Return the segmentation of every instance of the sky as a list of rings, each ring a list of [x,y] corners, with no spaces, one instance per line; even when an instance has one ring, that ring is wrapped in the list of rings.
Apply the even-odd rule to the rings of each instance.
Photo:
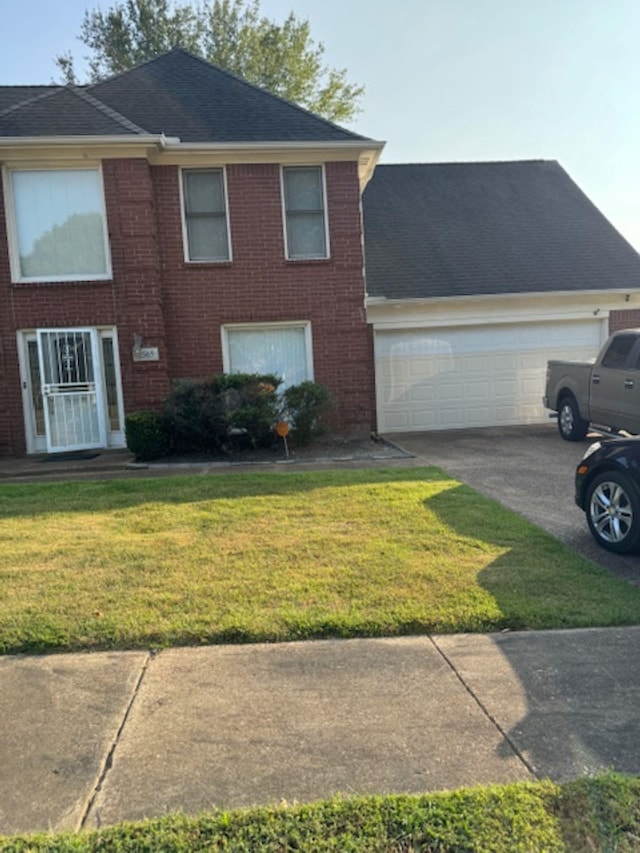
[[[640,251],[640,0],[261,0],[261,13],[281,23],[290,11],[309,20],[313,39],[324,44],[327,66],[347,69],[349,82],[365,85],[362,111],[348,127],[359,133],[386,142],[381,163],[487,161],[530,159],[556,159],[619,231]],[[58,79],[54,56],[70,49],[81,71],[86,50],[77,37],[86,7],[108,9],[113,0],[1,0],[4,7],[0,46],[0,84],[46,84]]]

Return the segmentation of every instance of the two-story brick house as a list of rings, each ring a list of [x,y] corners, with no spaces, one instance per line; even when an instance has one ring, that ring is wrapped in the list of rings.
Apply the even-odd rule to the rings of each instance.
[[[375,398],[371,341],[365,318],[361,196],[383,144],[355,135],[177,49],[128,72],[89,87],[0,87],[0,157],[3,191],[0,195],[0,436],[0,453],[16,454],[124,445],[124,413],[161,404],[175,378],[207,376],[221,371],[275,372],[289,385],[311,378],[325,385],[336,399],[335,427],[345,432],[368,431],[375,423]]]

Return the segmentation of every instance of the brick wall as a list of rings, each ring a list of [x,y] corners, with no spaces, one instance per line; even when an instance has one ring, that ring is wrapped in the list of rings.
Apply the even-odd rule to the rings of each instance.
[[[0,455],[6,455],[12,451],[18,438],[16,434],[18,426],[23,430],[19,393],[19,379],[17,367],[17,354],[12,342],[15,337],[12,327],[10,290],[8,284],[10,280],[10,274],[8,248],[5,237],[6,233],[6,222],[3,192],[0,191],[0,393],[4,401],[0,408]],[[0,187],[2,183],[2,174],[0,170]],[[19,407],[16,412],[16,401]]]
[[[103,163],[113,269],[113,286],[114,322],[118,330],[125,413],[142,408],[156,408],[170,390],[166,345],[162,279],[152,170],[145,160],[116,160]],[[158,362],[133,362],[132,353],[134,335],[140,336],[144,347],[158,347],[160,358]]]
[[[640,310],[635,310],[628,310],[612,311],[609,318],[609,332],[610,334],[621,329],[630,328],[640,328]]]
[[[311,321],[315,379],[328,387],[337,402],[333,427],[344,433],[362,433],[374,427],[375,399],[371,344],[364,313],[363,263],[357,168],[354,163],[331,163],[326,168],[331,257],[328,261],[293,262],[285,260],[279,170],[278,165],[234,165],[227,170],[233,262],[222,264],[186,264],[182,240],[178,168],[152,167],[143,159],[104,161],[103,171],[113,274],[113,281],[95,282],[11,284],[3,206],[0,192],[0,388],[5,404],[0,410],[0,453],[25,453],[25,439],[15,330],[62,326],[117,326],[125,411],[158,406],[169,390],[171,379],[203,376],[222,371],[221,324],[300,320]],[[132,357],[133,335],[140,335],[145,346],[159,348],[160,361],[134,364]]]
[[[0,194],[0,387],[6,407],[0,417],[0,453],[25,453],[24,422],[18,363],[16,331],[50,327],[95,326],[118,326],[121,368],[126,410],[131,410],[155,403],[168,393],[169,385],[165,359],[158,363],[133,364],[131,355],[134,332],[142,335],[145,343],[164,349],[164,323],[156,222],[150,169],[145,160],[118,160],[104,162],[103,170],[113,273],[113,280],[63,283],[54,282],[11,284],[4,210]]]
[[[326,168],[331,258],[325,261],[288,261],[285,257],[279,167],[275,165],[232,165],[227,168],[232,263],[185,263],[182,236],[175,223],[180,222],[179,171],[171,166],[154,168],[164,288],[164,298],[170,373],[173,378],[202,376],[223,371],[220,327],[224,324],[306,320],[311,322],[315,380],[327,386],[337,402],[333,425],[342,432],[367,432],[374,426],[375,412],[373,365],[364,311],[364,290],[359,188],[355,163],[329,163]]]

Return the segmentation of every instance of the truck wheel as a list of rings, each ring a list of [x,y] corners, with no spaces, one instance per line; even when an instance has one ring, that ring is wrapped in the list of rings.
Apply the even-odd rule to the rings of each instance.
[[[567,396],[562,399],[558,412],[558,427],[561,437],[567,441],[580,441],[586,437],[588,431],[589,422],[581,418],[577,404],[575,400],[572,396]]]

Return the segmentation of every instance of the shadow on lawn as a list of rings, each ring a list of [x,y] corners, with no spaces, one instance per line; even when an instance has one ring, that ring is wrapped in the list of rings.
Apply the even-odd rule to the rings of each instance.
[[[171,504],[195,503],[204,501],[300,495],[302,501],[306,493],[320,489],[375,485],[397,482],[451,481],[450,477],[435,467],[392,468],[309,471],[300,472],[285,470],[276,472],[196,474],[126,480],[82,481],[29,484],[8,484],[0,487],[0,518],[46,515],[51,513],[104,512],[130,508],[139,505],[156,503]]]

